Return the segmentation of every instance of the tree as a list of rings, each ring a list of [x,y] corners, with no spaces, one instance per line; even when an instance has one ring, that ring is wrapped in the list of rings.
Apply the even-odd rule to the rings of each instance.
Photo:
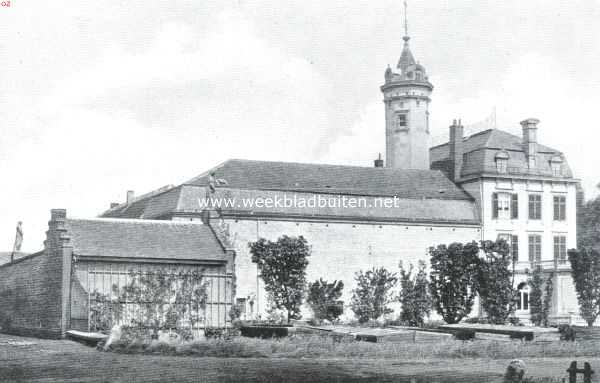
[[[329,283],[321,278],[321,279],[315,281],[309,285],[307,301],[311,307],[314,313],[316,319],[334,321],[343,313],[343,303],[339,300],[342,295],[342,291],[344,286],[343,282],[335,280],[331,283]]]
[[[586,202],[580,201],[582,202],[581,206],[578,206],[577,213],[577,247],[580,249],[587,247],[592,247],[600,245],[600,195],[594,199]]]
[[[530,287],[529,300],[529,305],[532,323],[537,326],[548,326],[548,320],[552,303],[553,281],[554,273],[550,272],[544,281],[544,274],[542,268],[539,266],[533,269],[532,276],[527,280]]]
[[[360,271],[355,274],[355,279],[358,286],[351,292],[353,293],[350,306],[357,317],[360,323],[364,323],[371,319],[375,320],[385,314],[388,314],[394,311],[387,307],[392,301],[391,291],[396,285],[398,280],[395,274],[382,267],[380,268],[374,268],[366,272]]]
[[[427,277],[425,262],[419,261],[416,275],[413,276],[413,264],[409,265],[408,271],[404,269],[401,261],[400,266],[400,278],[401,291],[398,298],[401,304],[401,310],[400,319],[411,326],[423,326],[425,317],[429,315],[431,311],[431,297],[428,290],[429,284]]]
[[[301,318],[300,309],[305,295],[306,281],[306,269],[311,251],[305,237],[291,237],[284,235],[275,242],[269,241],[262,238],[255,242],[249,244],[252,261],[258,265],[259,273],[265,284],[265,289],[271,298],[274,306],[279,309],[285,309],[287,313],[287,321]]]
[[[600,313],[600,254],[597,250],[590,248],[584,248],[580,250],[569,250],[568,256],[571,266],[571,273],[574,283],[580,308],[580,314],[587,322],[589,327],[591,327]]]
[[[514,264],[510,255],[510,248],[508,244],[505,240],[501,239],[497,241],[481,241],[480,246],[481,252],[483,256],[478,263],[478,290],[482,307],[488,315],[488,320],[494,324],[505,324],[509,316],[514,312],[517,292],[514,288],[514,272],[511,268]]]
[[[528,280],[528,284],[530,288],[529,297],[530,320],[534,325],[539,326],[543,323],[543,313],[544,309],[543,304],[543,272],[540,266],[538,266],[533,269],[531,277]]]
[[[479,248],[476,242],[472,242],[467,244],[453,243],[448,246],[440,245],[429,249],[431,269],[430,276],[430,293],[433,301],[433,305],[437,312],[441,315],[445,322],[450,324],[457,323],[470,313],[477,293],[477,273],[479,260],[478,258]]]
[[[202,319],[202,312],[205,308],[207,297],[207,290],[202,271],[197,271],[174,273],[170,273],[160,270],[152,272],[141,272],[129,271],[130,282],[122,288],[118,301],[132,303],[140,315],[134,318],[133,323],[139,327],[152,329],[155,337],[161,328],[174,328],[179,330],[186,336],[191,336],[191,331],[185,332],[184,328],[188,326],[195,327]]]
[[[547,276],[545,287],[543,300],[542,317],[542,325],[547,327],[549,324],[550,309],[552,304],[553,286],[554,272],[552,272]]]

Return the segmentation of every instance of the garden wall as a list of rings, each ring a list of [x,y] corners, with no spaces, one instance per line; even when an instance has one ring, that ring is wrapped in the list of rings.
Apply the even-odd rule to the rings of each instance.
[[[52,338],[60,337],[61,333],[62,261],[59,257],[54,257],[46,250],[17,260],[11,263],[0,266],[0,331],[14,334]]]

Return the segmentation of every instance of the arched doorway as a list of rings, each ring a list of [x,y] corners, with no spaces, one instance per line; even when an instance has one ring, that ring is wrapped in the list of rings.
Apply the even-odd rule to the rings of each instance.
[[[529,304],[530,286],[525,282],[523,282],[518,285],[518,289],[517,302],[516,309],[517,313],[524,314],[529,314]]]

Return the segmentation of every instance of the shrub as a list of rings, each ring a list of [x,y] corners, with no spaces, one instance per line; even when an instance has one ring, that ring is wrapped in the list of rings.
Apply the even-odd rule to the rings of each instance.
[[[334,282],[330,283],[321,279],[319,279],[309,285],[307,301],[310,305],[316,319],[322,320],[324,319],[332,322],[336,321],[343,312],[343,303],[339,299],[342,295],[342,290],[344,286],[343,282],[335,280]]]
[[[391,291],[397,283],[396,273],[392,273],[382,267],[380,268],[374,268],[366,272],[360,271],[354,275],[358,286],[353,291],[350,307],[357,317],[360,323],[365,323],[370,319],[375,320],[385,314],[389,314],[393,311],[387,307],[392,300]]]
[[[575,341],[576,335],[576,331],[573,326],[565,324],[561,324],[558,328],[560,335],[561,340],[570,341]]]
[[[112,299],[107,295],[95,291],[90,294],[90,329],[93,331],[107,332],[116,324],[120,322],[121,314],[121,306],[118,301],[118,299]]]
[[[262,238],[257,241],[249,244],[252,261],[258,265],[260,276],[265,283],[265,289],[270,296],[275,307],[287,310],[287,321],[301,318],[300,310],[304,297],[306,285],[306,269],[311,250],[306,240],[302,236],[296,237],[289,237],[284,235],[275,242],[269,241]]]
[[[429,249],[431,269],[430,278],[430,292],[435,310],[441,315],[445,322],[451,324],[458,323],[471,312],[477,292],[477,272],[479,247],[475,241],[467,244],[453,243],[449,246],[441,245]]]
[[[233,322],[237,320],[241,317],[242,309],[239,304],[233,304],[229,312],[229,316],[232,322]]]
[[[400,277],[401,291],[398,299],[402,305],[400,317],[402,321],[410,326],[417,326],[422,327],[424,323],[425,317],[429,315],[431,311],[431,298],[428,289],[428,283],[426,271],[426,266],[424,262],[420,261],[416,275],[413,276],[413,266],[411,263],[407,272],[400,262]]]

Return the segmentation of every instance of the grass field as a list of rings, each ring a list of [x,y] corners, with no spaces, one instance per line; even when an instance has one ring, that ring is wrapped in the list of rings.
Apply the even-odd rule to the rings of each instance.
[[[600,364],[600,357],[597,345],[577,343],[565,344],[557,351],[550,350],[550,346],[517,343],[511,344],[484,341],[472,342],[449,342],[438,345],[405,345],[375,344],[359,342],[329,343],[315,337],[307,339],[288,339],[279,342],[269,340],[239,339],[236,345],[221,343],[219,352],[229,352],[228,347],[243,347],[252,352],[244,357],[233,354],[229,357],[206,357],[206,353],[189,353],[185,356],[163,355],[164,350],[147,350],[148,354],[125,354],[101,351],[67,340],[46,340],[0,335],[0,380],[8,382],[271,382],[397,382],[401,383],[500,382],[503,373],[513,355],[507,356],[507,352],[535,353],[530,356],[522,355],[527,367],[528,375],[536,378],[536,382],[559,382],[571,360],[589,361],[596,370]],[[211,341],[210,350],[219,342]],[[594,352],[584,357],[582,352]],[[490,356],[481,356],[489,352]]]
[[[159,353],[167,355],[190,355],[206,357],[301,358],[370,358],[400,360],[409,359],[413,360],[424,359],[454,359],[477,358],[508,359],[538,357],[600,357],[600,340],[568,342],[556,342],[490,341],[482,340],[465,342],[453,339],[441,339],[436,343],[388,342],[377,343],[361,342],[345,339],[336,341],[330,337],[312,335],[278,339],[264,339],[237,337],[230,340],[206,340],[186,343],[172,342],[163,342],[115,344],[110,347],[112,351],[123,353]]]

